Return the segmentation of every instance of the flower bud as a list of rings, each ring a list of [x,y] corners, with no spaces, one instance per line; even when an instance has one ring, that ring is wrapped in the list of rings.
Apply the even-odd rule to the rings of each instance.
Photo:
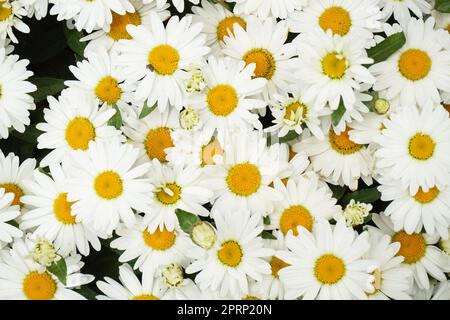
[[[202,248],[207,249],[208,249],[212,248],[215,243],[216,239],[216,233],[214,228],[211,224],[207,222],[202,221],[194,225],[194,226],[191,232],[191,238],[194,243]]]

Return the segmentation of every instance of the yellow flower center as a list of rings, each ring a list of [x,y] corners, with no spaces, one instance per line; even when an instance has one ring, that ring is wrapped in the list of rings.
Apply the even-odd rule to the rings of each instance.
[[[409,154],[414,158],[418,160],[423,160],[421,161],[427,160],[433,156],[435,148],[435,143],[429,135],[420,133],[416,133],[409,141]]]
[[[229,170],[226,179],[227,184],[230,191],[237,195],[242,196],[249,196],[257,192],[261,184],[261,175],[258,168],[254,165],[249,163],[244,163],[236,165]]]
[[[350,140],[349,133],[350,129],[348,126],[345,131],[344,131],[338,135],[337,135],[332,128],[329,132],[329,142],[332,148],[337,152],[341,154],[346,155],[352,154],[358,152],[363,146],[364,145],[357,144]]]
[[[313,218],[311,214],[308,209],[307,209],[301,205],[294,205],[284,210],[281,216],[280,221],[280,228],[282,232],[286,235],[291,229],[296,237],[298,233],[297,227],[302,226],[309,231],[312,231],[313,223]]]
[[[72,149],[77,150],[87,150],[88,148],[89,142],[95,139],[95,129],[91,121],[83,117],[76,117],[70,121],[66,128],[65,134],[65,138],[67,143]]]
[[[301,111],[301,116],[304,120],[307,116],[308,107],[304,104],[298,101],[296,101],[286,106],[285,111],[284,119],[289,120],[294,119],[296,114],[300,108]]]
[[[104,199],[111,200],[117,198],[122,194],[123,190],[123,185],[121,177],[116,172],[110,171],[105,171],[97,176],[94,181],[94,188],[98,196]]]
[[[156,196],[159,202],[160,202],[165,205],[171,205],[176,203],[180,200],[181,196],[182,188],[175,183],[169,183],[164,186],[160,191],[156,192]]]
[[[161,299],[151,294],[142,294],[140,295],[135,296],[130,300],[159,300]]]
[[[149,131],[144,142],[145,147],[147,155],[151,159],[157,159],[161,162],[166,162],[166,157],[167,155],[165,151],[166,148],[174,147],[174,145],[169,128],[165,127],[158,127],[160,128],[153,129]]]
[[[150,65],[156,73],[162,76],[165,76],[174,74],[178,68],[180,57],[178,51],[170,45],[161,45],[154,47],[151,51],[148,56],[148,61]]]
[[[347,68],[347,63],[345,58],[341,56],[336,53],[328,53],[322,60],[322,69],[323,73],[329,77],[329,78],[334,80],[336,79],[340,79],[345,75]]]
[[[3,3],[0,3],[0,21],[4,21],[11,17],[12,13],[12,9],[10,6],[9,8],[4,6],[5,4],[5,2],[1,2]]]
[[[22,285],[22,290],[26,297],[30,300],[51,300],[55,295],[57,289],[57,285],[49,273],[45,272],[39,273],[36,271],[31,271],[24,279]]]
[[[167,250],[173,246],[176,240],[176,236],[174,231],[168,231],[165,226],[162,231],[158,227],[153,233],[149,233],[146,228],[143,232],[143,238],[146,245],[151,248],[158,251],[163,251]]]
[[[421,50],[417,49],[409,49],[403,53],[400,57],[398,64],[399,70],[402,75],[409,80],[414,81],[421,80],[427,76],[431,68],[432,62],[430,58],[427,53]]]
[[[325,285],[330,285],[335,284],[341,280],[345,276],[346,272],[346,268],[343,260],[340,258],[332,254],[325,254],[320,257],[316,260],[314,270],[314,274],[318,281]]]
[[[238,104],[238,96],[236,90],[232,87],[228,85],[218,85],[209,90],[207,97],[207,101],[209,109],[214,115],[219,116],[226,116],[230,114],[234,111]]]
[[[321,28],[325,31],[331,29],[333,33],[342,36],[346,35],[349,31],[352,25],[352,21],[349,12],[343,8],[338,6],[334,6],[328,8],[323,12],[319,18],[319,24]]]
[[[277,257],[272,257],[271,261],[270,262],[272,272],[272,276],[276,278],[280,277],[279,276],[279,271],[284,268],[290,265]]]
[[[276,70],[276,63],[274,58],[272,54],[268,50],[261,48],[256,48],[258,49],[253,49],[247,52],[243,57],[243,59],[246,63],[246,66],[254,62],[256,66],[254,73],[254,77],[259,78],[266,78],[268,81],[272,78]]]
[[[246,22],[242,18],[235,16],[232,16],[225,18],[218,23],[217,30],[217,36],[218,40],[223,41],[225,36],[232,35],[234,35],[234,24],[236,23],[240,25],[245,31],[246,27]]]
[[[213,158],[216,155],[223,155],[224,151],[221,146],[219,142],[215,139],[214,140],[209,143],[209,144],[202,147],[201,155],[202,161],[202,162],[201,166],[203,167],[207,165],[211,165],[215,164]]]
[[[54,214],[57,220],[63,224],[68,225],[72,225],[76,223],[76,218],[71,213],[71,206],[76,202],[68,202],[67,199],[67,193],[61,193],[56,199],[54,202],[53,206]]]
[[[410,235],[404,231],[400,231],[393,236],[392,242],[400,242],[400,249],[396,256],[404,256],[404,263],[411,264],[421,260],[421,258],[425,256],[426,250],[426,242],[424,238],[421,234],[415,233]]]
[[[127,25],[131,24],[136,26],[141,25],[141,18],[138,12],[133,12],[135,13],[128,12],[123,15],[120,15],[112,11],[112,22],[110,26],[110,30],[108,36],[117,41],[123,39],[127,39],[129,40],[133,38],[129,34],[126,29]]]
[[[429,192],[424,192],[422,188],[420,186],[419,189],[415,195],[414,194],[414,199],[418,202],[424,204],[425,204],[429,203],[435,200],[438,196],[440,192],[438,188],[436,187],[431,188],[427,191]]]
[[[110,76],[106,76],[99,81],[95,89],[95,94],[102,102],[106,102],[108,105],[112,105],[116,103],[121,98],[122,92],[121,88],[120,88],[117,80]]]
[[[222,244],[221,248],[217,253],[219,261],[223,263],[225,265],[231,267],[236,267],[240,264],[242,260],[243,254],[241,247],[236,241],[231,240],[223,243]]]
[[[243,298],[241,299],[244,300],[249,300],[247,301],[256,300],[262,300],[256,296],[250,295],[248,295]]]
[[[1,188],[5,189],[5,193],[13,193],[14,195],[13,201],[12,201],[11,205],[17,205],[22,206],[21,198],[24,194],[23,190],[16,184],[12,183],[3,183],[5,184],[0,184],[0,190]]]

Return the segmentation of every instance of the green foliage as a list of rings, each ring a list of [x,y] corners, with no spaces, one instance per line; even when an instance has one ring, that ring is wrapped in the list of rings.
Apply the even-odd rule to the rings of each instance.
[[[51,273],[57,277],[64,285],[66,285],[67,275],[67,266],[64,258],[61,257],[58,261],[53,262],[48,268],[47,266],[47,271]]]
[[[386,39],[379,43],[374,47],[367,50],[368,56],[374,60],[374,63],[378,63],[386,60],[393,54],[403,47],[406,41],[406,38],[403,32],[399,32],[387,37]]]
[[[177,208],[176,213],[181,229],[185,232],[189,234],[190,234],[195,224],[199,223],[201,219],[197,216],[193,214]]]

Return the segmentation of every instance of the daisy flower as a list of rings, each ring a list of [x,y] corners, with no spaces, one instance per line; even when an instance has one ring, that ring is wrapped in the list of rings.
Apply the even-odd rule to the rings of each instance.
[[[302,152],[309,156],[313,169],[321,175],[336,184],[349,186],[351,190],[356,190],[358,186],[358,181],[361,177],[369,186],[372,183],[371,172],[372,154],[365,147],[352,141],[348,135],[352,128],[347,127],[342,133],[336,134],[334,130],[330,129],[324,140],[319,140],[313,136],[305,138],[300,142],[294,145],[293,150],[297,152]]]
[[[378,114],[374,112],[369,112],[362,115],[362,119],[359,121],[353,121],[350,126],[353,129],[349,131],[349,138],[356,143],[363,145],[375,143],[374,138],[380,134],[384,128],[383,122],[388,116],[388,114]]]
[[[448,71],[450,68],[450,50],[443,48],[442,44],[441,37],[448,37],[448,34],[442,33],[438,30],[434,30],[435,20],[430,17],[426,21],[413,19],[410,20],[405,29],[406,42],[404,46],[386,60],[378,63],[370,67],[370,71],[376,76],[376,81],[373,88],[385,95],[386,99],[391,100],[393,104],[400,106],[412,106],[416,104],[423,108],[429,103],[439,104],[441,101],[439,90],[450,92],[450,75]]]
[[[383,170],[384,175],[394,180],[400,180],[402,189],[408,187],[411,195],[415,195],[421,187],[422,192],[427,192],[432,188],[444,189],[450,182],[450,142],[448,138],[450,134],[450,123],[448,119],[448,113],[442,108],[438,106],[434,109],[430,107],[419,111],[415,107],[405,108],[401,111],[392,115],[382,123],[385,128],[382,133],[373,139],[381,146],[375,153],[377,159],[376,166]]]
[[[85,49],[85,52],[95,52],[100,48],[105,48],[109,51],[116,52],[119,40],[126,39],[132,39],[126,28],[129,24],[139,26],[137,25],[142,25],[150,27],[150,12],[156,12],[163,22],[171,15],[167,9],[170,5],[166,4],[160,8],[155,5],[157,3],[143,4],[142,0],[130,0],[130,2],[134,8],[134,12],[127,12],[122,15],[112,11],[112,21],[107,30],[101,29],[95,31],[82,38],[80,41],[89,41]]]
[[[68,157],[73,150],[87,150],[89,146],[89,141],[101,141],[110,139],[116,137],[121,137],[121,132],[108,125],[108,121],[113,117],[115,110],[109,107],[105,107],[98,109],[98,104],[96,99],[86,93],[76,90],[65,89],[57,100],[49,95],[48,99],[49,107],[44,110],[44,118],[45,122],[36,124],[36,128],[43,132],[37,139],[39,149],[52,149],[40,162],[40,167],[45,167],[51,164],[59,163]]]
[[[3,247],[3,243],[9,243],[13,241],[13,238],[17,238],[22,236],[23,234],[22,230],[14,226],[9,223],[20,215],[20,207],[16,205],[11,205],[13,201],[14,197],[14,193],[6,193],[4,188],[0,188],[0,247]]]
[[[416,285],[414,285],[412,291],[412,295],[414,300],[439,300],[450,301],[450,280],[440,282],[436,281],[431,281],[429,290],[421,289]]]
[[[293,299],[301,297],[305,300],[315,299],[324,300],[330,300],[368,299],[365,292],[374,290],[373,283],[375,277],[370,273],[377,269],[377,261],[364,259],[364,254],[368,251],[370,246],[367,231],[359,235],[351,228],[346,227],[345,221],[341,218],[335,226],[331,226],[328,221],[323,219],[318,222],[314,233],[310,233],[307,229],[299,226],[298,235],[288,234],[286,238],[286,245],[289,251],[279,252],[276,256],[290,265],[279,271],[280,278],[285,287],[286,292],[285,299]]]
[[[19,56],[15,55],[7,55],[5,48],[0,48],[0,138],[7,139],[9,136],[9,128],[12,128],[21,133],[25,132],[25,126],[30,125],[30,110],[35,110],[35,105],[30,93],[36,91],[36,86],[27,80],[34,74],[26,69],[29,63],[29,60],[19,60]]]
[[[261,19],[266,19],[269,17],[273,17],[281,19],[285,19],[291,15],[296,10],[300,10],[307,4],[307,0],[225,0],[228,2],[235,2],[234,11],[237,14],[255,14]]]
[[[270,219],[270,229],[278,229],[286,236],[291,229],[293,234],[297,236],[297,226],[301,226],[312,232],[317,222],[322,219],[330,220],[342,210],[340,206],[336,205],[336,199],[332,197],[332,193],[328,186],[320,184],[317,176],[308,177],[304,175],[295,181],[291,179],[288,180],[286,185],[279,180],[275,180],[274,185],[276,190],[283,194],[283,201],[277,202],[274,212],[269,215]]]
[[[177,10],[180,13],[184,11],[185,5],[186,0],[172,0],[171,2]],[[157,7],[161,7],[165,5],[167,2],[167,0],[156,0],[157,3]],[[190,3],[195,4],[199,4],[200,0],[189,0]],[[155,0],[143,0],[144,4],[149,3],[153,3]]]
[[[280,94],[290,92],[290,87],[294,82],[292,75],[292,68],[298,61],[295,48],[291,43],[285,43],[288,36],[288,28],[285,21],[276,22],[272,17],[262,21],[251,15],[247,20],[246,28],[244,29],[240,24],[234,24],[234,32],[224,38],[225,45],[223,51],[224,54],[238,60],[244,61],[246,65],[255,64],[254,77],[266,79],[267,83],[262,93],[265,101],[273,97],[276,93]]]
[[[251,79],[255,68],[254,64],[248,66],[242,61],[236,61],[229,58],[216,60],[212,55],[208,60],[208,65],[203,70],[206,86],[205,93],[195,94],[189,98],[188,103],[198,112],[203,125],[202,129],[205,134],[211,136],[217,131],[219,142],[223,141],[226,132],[236,129],[245,130],[253,127],[262,128],[257,115],[250,111],[256,109],[265,108],[266,104],[264,101],[253,97],[252,96],[261,92],[267,81],[264,79]]]
[[[91,141],[87,151],[77,150],[72,153],[70,164],[66,170],[70,177],[65,180],[68,194],[67,201],[72,202],[72,214],[76,216],[76,222],[81,222],[92,227],[96,231],[110,236],[113,230],[118,226],[119,220],[130,226],[134,224],[137,219],[133,209],[142,212],[150,212],[151,199],[147,196],[154,188],[144,176],[150,164],[135,165],[140,151],[129,144],[121,144],[116,138],[108,141],[97,142]]]
[[[32,178],[33,171],[36,166],[36,160],[29,158],[24,161],[20,164],[19,157],[10,152],[6,157],[0,150],[0,188],[5,189],[5,194],[12,193],[14,197],[10,205],[14,206],[19,205],[21,208],[23,205],[21,199],[28,191],[24,183],[25,180]]]
[[[445,273],[450,272],[450,266],[448,256],[435,246],[439,239],[439,236],[430,236],[420,233],[407,234],[405,230],[394,231],[394,226],[390,218],[384,215],[373,214],[372,219],[375,224],[379,229],[374,230],[390,236],[393,243],[400,243],[400,248],[397,255],[404,257],[403,265],[411,270],[415,282],[420,289],[430,289],[430,279],[428,275],[440,281],[446,281]]]
[[[27,180],[23,183],[30,192],[22,198],[23,203],[27,205],[30,210],[23,214],[21,218],[20,229],[25,230],[32,229],[34,235],[43,237],[52,242],[59,255],[66,256],[76,250],[86,257],[90,253],[89,243],[95,250],[100,251],[101,245],[96,233],[89,227],[81,223],[77,223],[74,215],[72,215],[72,207],[73,203],[67,200],[67,193],[66,189],[67,177],[60,164],[54,164],[49,167],[51,178],[38,170],[34,170],[33,180]]]
[[[40,20],[46,16],[47,15],[49,2],[48,0],[22,0],[22,1],[27,7],[28,13],[27,17],[34,17],[38,20]]]
[[[0,3],[0,38],[4,39],[7,37],[9,37],[13,43],[19,43],[13,32],[13,28],[23,33],[30,33],[30,28],[26,24],[22,22],[22,18],[27,15],[27,11],[23,4],[19,1],[13,0],[2,0]]]
[[[369,85],[374,83],[375,79],[364,65],[372,63],[374,61],[367,57],[367,53],[364,49],[365,43],[361,38],[352,36],[344,37],[337,35],[332,35],[331,31],[325,32],[319,29],[314,32],[300,35],[296,40],[299,51],[302,58],[297,67],[298,71],[296,73],[297,78],[305,83],[304,98],[307,101],[314,100],[313,107],[319,110],[323,108],[328,104],[332,110],[338,109],[341,99],[347,111],[352,109],[356,102],[356,92],[365,84]]]
[[[109,277],[105,277],[103,281],[97,281],[96,284],[99,289],[104,295],[96,295],[96,300],[159,300],[163,298],[166,291],[162,284],[162,281],[155,279],[153,270],[144,269],[142,273],[142,281],[138,278],[132,269],[128,264],[124,264],[119,267],[119,282]]]
[[[274,147],[267,147],[267,141],[262,137],[260,132],[254,131],[246,133],[246,135],[232,134],[228,136],[223,147],[224,151],[223,156],[216,155],[215,158],[217,165],[207,165],[204,170],[206,175],[205,183],[214,193],[213,208],[211,213],[214,217],[216,209],[220,210],[224,208],[232,208],[248,210],[252,213],[261,213],[272,210],[274,201],[281,200],[281,195],[274,188],[269,186],[280,171],[287,166],[285,159],[280,159],[280,155]]]
[[[124,251],[119,258],[119,261],[123,263],[135,260],[134,269],[138,269],[142,271],[149,269],[155,270],[162,265],[167,265],[173,263],[180,263],[185,264],[187,258],[185,254],[195,246],[192,242],[187,234],[181,230],[178,226],[170,232],[165,226],[156,229],[152,232],[147,229],[148,224],[144,223],[141,217],[137,217],[135,224],[130,227],[126,227],[121,225],[116,229],[117,238],[110,243],[111,247],[120,250]]]
[[[428,0],[405,0],[401,1],[393,0],[381,0],[380,4],[382,11],[383,16],[386,20],[390,18],[393,14],[395,19],[399,22],[407,22],[411,17],[411,11],[417,18],[422,18],[424,14],[430,14],[432,7]]]
[[[163,284],[167,289],[164,298],[166,300],[200,300],[201,296],[201,293],[198,287],[193,280],[186,277],[183,267],[181,265],[174,263],[161,267],[157,274],[159,273],[159,279],[161,279]]]
[[[194,262],[186,268],[186,273],[191,274],[199,272],[195,277],[195,281],[199,286],[200,290],[205,290],[209,288],[219,291],[221,296],[225,296],[229,294],[234,298],[239,298],[249,294],[249,280],[253,279],[261,282],[263,275],[271,273],[270,264],[263,258],[269,258],[272,254],[272,250],[264,247],[263,239],[258,236],[263,230],[261,223],[261,216],[257,214],[250,215],[249,211],[229,211],[216,215],[214,219],[217,230],[217,239],[214,245],[211,249],[193,253]]]
[[[185,69],[192,65],[200,65],[203,57],[209,52],[209,48],[204,46],[206,36],[200,33],[203,27],[202,23],[192,23],[192,16],[184,17],[180,20],[177,16],[171,17],[165,28],[161,19],[155,12],[150,12],[150,19],[151,29],[141,26],[128,25],[127,30],[133,39],[127,40],[120,40],[118,51],[122,54],[117,58],[117,63],[124,66],[124,74],[129,82],[137,83],[135,96],[136,100],[146,100],[148,105],[153,106],[156,102],[161,112],[165,110],[169,104],[181,110],[186,91],[183,85],[189,74]]]

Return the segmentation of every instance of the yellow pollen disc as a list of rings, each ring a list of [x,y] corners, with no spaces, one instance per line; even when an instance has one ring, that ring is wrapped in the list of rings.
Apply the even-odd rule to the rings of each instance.
[[[306,118],[308,109],[306,105],[297,101],[298,102],[294,102],[286,106],[285,112],[284,119],[290,120],[296,113],[301,107],[302,111],[302,117],[305,118]]]
[[[123,39],[129,40],[133,38],[129,34],[126,29],[127,25],[131,24],[136,26],[141,25],[141,18],[138,12],[133,12],[135,13],[128,12],[123,15],[120,15],[112,11],[112,22],[110,26],[110,30],[108,36],[117,41]]]
[[[30,300],[51,300],[54,296],[57,289],[57,285],[48,272],[39,273],[36,271],[31,271],[24,279],[22,285],[22,290],[26,297]]]
[[[141,294],[143,295],[138,295],[132,298],[131,300],[159,300],[161,299],[151,294]]]
[[[435,143],[429,135],[420,133],[417,133],[410,139],[408,148],[409,150],[409,154],[414,158],[418,160],[423,160],[421,161],[427,160],[433,156],[435,148]]]
[[[175,73],[178,68],[178,65],[180,58],[178,51],[170,45],[159,45],[151,50],[148,56],[148,61],[150,65],[157,74],[164,76],[171,75]]]
[[[297,227],[302,226],[309,231],[312,231],[313,223],[313,218],[309,210],[304,207],[300,205],[294,205],[284,210],[281,216],[280,221],[280,228],[285,236],[291,229],[296,237],[298,233]]]
[[[261,299],[255,296],[249,295],[245,296],[242,300],[250,300],[248,301],[255,300],[261,300]]]
[[[398,64],[399,70],[402,75],[407,79],[413,81],[421,80],[427,76],[431,68],[432,62],[430,58],[427,53],[421,50],[417,49],[409,49],[403,53],[400,57]]]
[[[143,232],[143,238],[146,245],[151,248],[158,251],[163,251],[167,250],[173,246],[175,242],[176,236],[173,231],[169,231],[164,227],[162,231],[158,228],[153,233],[149,233],[146,228]]]
[[[228,34],[234,35],[234,24],[236,23],[240,25],[245,31],[246,27],[246,23],[242,18],[235,16],[231,16],[222,20],[218,23],[217,30],[217,36],[218,40],[223,41],[224,37],[230,35]]]
[[[12,14],[12,8],[4,7],[4,2],[0,2],[0,21],[4,21],[8,19]]]
[[[211,165],[215,164],[213,158],[216,155],[223,155],[224,151],[221,146],[219,142],[215,139],[207,145],[203,146],[202,149],[202,155],[201,153],[202,162],[201,166],[203,167],[207,165]]]
[[[314,270],[314,274],[318,281],[326,285],[330,285],[334,284],[338,282],[343,278],[346,273],[346,268],[343,260],[340,258],[332,254],[325,254],[320,257],[316,260]]]
[[[54,214],[57,220],[62,223],[66,225],[72,225],[76,223],[76,218],[71,213],[71,207],[74,202],[68,202],[67,199],[67,193],[63,193],[58,196],[54,202],[53,206]]]
[[[270,262],[272,272],[272,276],[276,278],[280,277],[279,276],[279,274],[278,274],[280,270],[290,265],[277,257],[272,257],[271,261]]]
[[[329,142],[332,148],[337,152],[341,154],[346,155],[352,154],[358,152],[363,146],[364,145],[357,144],[350,140],[349,133],[350,129],[348,126],[345,131],[344,131],[338,135],[335,133],[333,129],[330,130],[329,135]]]
[[[178,184],[172,183],[168,183],[160,191],[156,192],[156,196],[159,202],[160,202],[165,205],[171,205],[177,203],[181,197],[182,188],[177,185]],[[167,189],[169,190],[164,190]]]
[[[161,162],[166,162],[166,157],[167,155],[165,151],[166,148],[174,147],[174,145],[169,128],[165,127],[161,127],[159,128],[153,129],[149,131],[144,142],[145,147],[147,155],[151,159],[157,159]]]
[[[91,121],[83,117],[76,117],[70,121],[66,128],[65,134],[65,138],[67,143],[72,149],[77,150],[87,150],[88,148],[89,142],[95,139],[95,129]]]
[[[119,85],[117,80],[110,76],[106,76],[99,81],[95,89],[95,93],[98,98],[103,102],[105,102],[110,105],[117,103],[121,97],[122,91]]]
[[[329,78],[334,80],[336,79],[340,79],[345,75],[347,68],[347,63],[345,58],[344,57],[340,57],[337,53],[328,53],[322,60],[322,69],[323,73],[329,77]]]
[[[234,111],[238,104],[238,96],[236,90],[232,87],[228,85],[218,85],[209,90],[207,97],[207,101],[209,109],[214,115],[219,116],[226,116],[230,114]]]
[[[260,48],[256,48],[258,49],[253,49],[249,51],[243,56],[243,60],[245,61],[247,66],[248,65],[255,62],[256,66],[254,73],[254,77],[259,78],[265,78],[269,80],[272,78],[276,70],[276,63],[274,58],[272,54],[268,50]]]
[[[6,183],[4,184],[0,184],[0,190],[1,188],[5,189],[5,193],[13,193],[14,195],[13,201],[12,201],[11,205],[17,205],[22,206],[22,202],[20,200],[21,198],[24,194],[23,190],[16,184],[10,183]]]
[[[122,194],[123,190],[123,185],[121,177],[115,172],[111,171],[105,171],[97,176],[94,181],[94,188],[98,196],[105,199],[110,200],[114,199],[118,197]]]
[[[235,241],[230,240],[223,243],[222,244],[221,249],[217,252],[218,258],[224,265],[231,267],[237,267],[241,262],[243,255],[243,253],[240,245]]]
[[[333,33],[342,36],[346,35],[349,31],[352,24],[351,18],[349,12],[341,7],[334,6],[326,9],[319,18],[319,24],[321,28],[325,31],[331,29]]]
[[[421,234],[415,233],[408,235],[405,231],[401,231],[393,235],[392,242],[400,242],[400,249],[396,256],[404,256],[404,263],[410,264],[414,263],[420,260],[425,255],[426,251],[426,242],[424,238]]]
[[[428,192],[424,192],[422,188],[420,186],[419,189],[415,195],[414,198],[417,202],[424,204],[430,203],[431,202],[437,198],[440,192],[438,188],[434,187],[429,189]]]
[[[236,165],[229,170],[226,179],[227,184],[230,191],[237,195],[242,196],[249,196],[257,192],[261,184],[261,175],[258,168],[254,165],[249,163],[244,163]]]

